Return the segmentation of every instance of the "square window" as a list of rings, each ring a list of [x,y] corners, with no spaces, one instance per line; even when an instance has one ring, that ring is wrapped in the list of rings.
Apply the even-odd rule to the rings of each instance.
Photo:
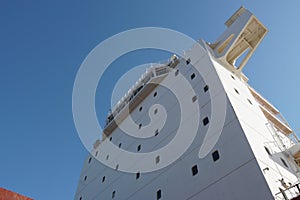
[[[195,77],[195,74],[194,73],[189,77],[192,79],[196,78]]]
[[[186,63],[187,65],[190,64],[191,60],[190,58],[186,60]]]
[[[193,96],[192,101],[193,102],[195,102],[197,100],[197,96]]]
[[[156,159],[156,163],[157,165],[160,161],[160,156],[157,156]]]
[[[203,89],[205,93],[206,92],[209,90],[209,86],[207,85],[205,85]]]
[[[198,169],[197,165],[194,165],[192,168],[192,175],[194,176],[198,173]]]
[[[140,177],[140,172],[137,172],[136,175],[136,179],[139,179]]]
[[[247,99],[250,104],[253,105],[250,99]]]
[[[218,160],[219,160],[220,156],[218,150],[214,151],[212,154],[213,160],[214,162]]]
[[[238,95],[239,93],[239,91],[238,90],[234,88],[235,91]]]
[[[285,167],[288,168],[288,166],[284,159],[280,157],[281,160]]]
[[[162,194],[161,190],[158,190],[156,194],[157,198],[157,200],[161,199],[162,195]]]
[[[155,131],[155,135],[156,137],[159,133],[158,129],[156,129]]]
[[[202,121],[204,126],[206,126],[209,122],[209,121],[208,117],[205,117]]]

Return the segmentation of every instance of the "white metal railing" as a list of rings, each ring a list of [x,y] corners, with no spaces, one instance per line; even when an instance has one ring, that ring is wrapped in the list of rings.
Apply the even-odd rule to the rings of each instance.
[[[288,186],[288,187],[284,189],[280,189],[280,192],[276,193],[275,195],[275,199],[278,200],[290,200],[294,198],[299,196],[300,194],[300,188],[299,183],[296,183],[296,184]]]
[[[152,64],[148,69],[147,67],[146,71],[127,92],[117,103],[114,107],[111,112],[108,113],[108,117],[106,118],[105,125],[106,126],[116,117],[127,104],[131,102],[134,97],[138,94],[151,79],[167,74],[170,70],[170,63],[172,63],[172,60],[164,64]]]

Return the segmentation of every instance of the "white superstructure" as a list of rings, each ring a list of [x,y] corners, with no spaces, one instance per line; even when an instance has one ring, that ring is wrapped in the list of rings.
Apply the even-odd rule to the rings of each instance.
[[[87,200],[132,199],[141,200],[178,199],[182,200],[211,199],[215,200],[292,199],[298,196],[299,192],[300,146],[298,138],[276,108],[247,83],[248,79],[241,71],[267,32],[263,24],[249,11],[242,7],[225,23],[228,29],[213,43],[207,43],[201,40],[187,51],[183,58],[174,56],[165,64],[152,67],[138,80],[136,84],[118,103],[108,116],[103,134],[103,139],[95,142],[94,148],[85,161],[74,200]],[[152,152],[161,148],[172,142],[180,126],[186,127],[184,133],[188,138],[196,126],[195,137],[190,145],[176,161],[167,166],[152,172],[123,172],[117,156],[111,155],[102,148],[107,143],[112,143],[120,149],[136,153],[143,153]],[[146,139],[136,138],[124,133],[117,124],[124,124],[130,117],[135,123],[137,133],[153,136]],[[154,118],[157,113],[166,112],[167,118],[163,127],[157,120],[150,128],[144,129],[151,122],[148,111],[158,104],[163,107],[164,111],[158,106],[154,111]],[[153,165],[159,166],[166,158],[158,154],[153,161]],[[108,167],[96,159],[104,160],[116,164],[114,168]],[[181,101],[188,105],[189,111],[186,115],[181,105]],[[177,95],[165,86],[171,83],[176,89]],[[183,82],[187,80],[192,89],[186,89]],[[198,124],[194,123],[192,119],[200,119]],[[184,80],[178,77],[183,76]]]

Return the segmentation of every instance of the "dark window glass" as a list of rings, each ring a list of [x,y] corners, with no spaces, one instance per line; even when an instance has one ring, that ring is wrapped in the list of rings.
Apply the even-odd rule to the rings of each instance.
[[[136,179],[139,179],[140,177],[140,172],[137,172],[136,175]]]
[[[253,105],[251,101],[252,100],[247,99],[250,104]]]
[[[196,78],[195,77],[195,74],[194,73],[189,77],[192,79]]]
[[[205,85],[203,89],[205,93],[206,92],[209,90],[209,86],[207,85]]]
[[[239,91],[236,89],[234,89],[237,94],[239,94]]]
[[[280,158],[285,167],[289,168],[288,167],[288,166],[284,159],[282,158]]]
[[[160,156],[157,156],[156,159],[156,163],[157,165],[160,161]]]
[[[192,168],[192,175],[194,176],[198,173],[198,169],[197,165],[194,165]]]
[[[270,150],[266,147],[264,147],[266,151],[268,154],[268,155],[272,155],[271,154]]]
[[[157,200],[161,199],[162,195],[162,194],[161,190],[158,190],[156,194],[157,198]]]
[[[206,126],[209,122],[209,121],[208,117],[205,117],[202,121],[204,126]]]
[[[187,65],[190,64],[191,60],[190,58],[186,60],[186,63]]]
[[[197,99],[197,96],[193,96],[192,100],[194,103]]]
[[[215,161],[219,160],[220,156],[218,150],[217,150],[212,153],[213,161]]]

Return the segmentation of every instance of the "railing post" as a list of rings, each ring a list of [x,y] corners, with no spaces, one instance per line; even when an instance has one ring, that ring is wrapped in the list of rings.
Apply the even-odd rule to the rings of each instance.
[[[285,193],[285,191],[283,189],[279,188],[279,189],[283,196],[285,200],[289,200]]]

